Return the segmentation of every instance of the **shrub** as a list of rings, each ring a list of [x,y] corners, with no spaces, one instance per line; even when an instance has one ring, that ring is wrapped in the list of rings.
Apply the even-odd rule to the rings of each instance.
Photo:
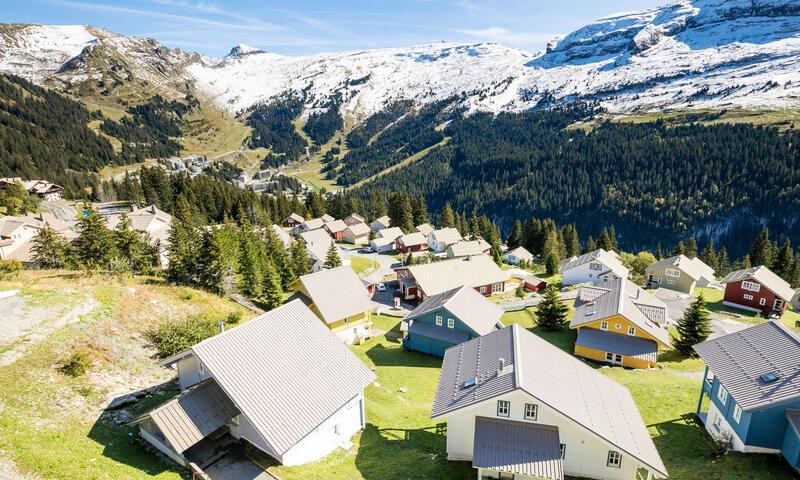
[[[9,259],[5,260],[0,260],[0,281],[10,277],[15,276],[23,269],[23,265],[20,261],[13,259]]]
[[[59,369],[64,374],[71,377],[78,377],[87,372],[92,365],[92,359],[90,353],[85,349],[80,349],[71,354],[61,365]]]
[[[525,290],[523,286],[521,284],[516,290],[515,295],[520,298],[524,298],[525,296]]]
[[[165,358],[180,352],[219,332],[218,320],[204,315],[191,315],[183,319],[165,324],[147,333],[148,340],[157,348],[159,358]],[[242,312],[237,310],[229,314],[223,321],[226,326],[234,325],[240,322],[242,317]]]

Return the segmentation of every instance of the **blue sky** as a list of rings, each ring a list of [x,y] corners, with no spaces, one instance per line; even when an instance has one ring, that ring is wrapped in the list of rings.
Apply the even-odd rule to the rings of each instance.
[[[411,45],[443,41],[493,41],[535,52],[543,48],[550,39],[559,34],[565,34],[598,18],[623,11],[633,11],[664,4],[667,0],[360,0],[351,1],[315,0],[273,1],[237,0],[1,0],[0,21],[54,24],[88,24],[104,27],[121,34],[153,37],[168,46],[214,55],[225,55],[234,44],[242,43],[285,55],[299,55],[322,52]]]

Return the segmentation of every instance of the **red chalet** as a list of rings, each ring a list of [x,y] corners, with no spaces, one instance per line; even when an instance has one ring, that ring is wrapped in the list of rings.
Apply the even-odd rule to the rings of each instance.
[[[765,315],[782,315],[794,295],[794,291],[788,283],[764,266],[760,266],[731,272],[720,282],[725,285],[723,304],[748,310],[761,312]]]
[[[398,237],[395,241],[395,250],[402,254],[405,254],[411,252],[418,252],[423,250],[427,250],[428,246],[426,237],[421,232],[414,232]]]
[[[303,217],[296,213],[292,213],[281,221],[281,226],[285,228],[293,228],[305,221]]]

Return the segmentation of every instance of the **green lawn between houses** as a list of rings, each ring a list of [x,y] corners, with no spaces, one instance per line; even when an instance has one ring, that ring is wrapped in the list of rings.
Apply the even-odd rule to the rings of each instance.
[[[371,259],[363,257],[355,256],[350,256],[351,267],[357,275],[367,272],[367,273],[380,267],[379,263]]]
[[[399,319],[375,314],[373,318],[377,328],[391,330],[389,335],[370,340],[354,350],[364,362],[375,370],[379,380],[366,390],[366,407],[367,425],[365,431],[354,439],[354,445],[349,452],[339,451],[314,464],[297,467],[279,467],[269,470],[284,480],[305,479],[472,479],[476,474],[467,462],[446,462],[445,433],[429,416],[442,360],[417,353],[403,351],[395,335],[399,335]],[[603,373],[629,388],[673,480],[716,479],[751,480],[792,478],[791,470],[781,457],[750,454],[728,454],[721,457],[714,456],[709,438],[705,431],[692,417],[699,395],[703,366],[700,360],[683,358],[671,351],[663,355],[661,369],[644,371],[595,366]],[[561,348],[571,353],[575,335],[573,331],[548,332],[535,328],[532,310],[506,313],[502,320],[506,324],[517,323]]]

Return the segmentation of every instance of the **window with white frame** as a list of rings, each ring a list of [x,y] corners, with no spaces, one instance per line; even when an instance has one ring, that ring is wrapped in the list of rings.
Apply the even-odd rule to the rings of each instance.
[[[671,268],[667,268],[665,271],[665,275],[670,277],[679,278],[681,274],[680,270]]]
[[[455,323],[454,319],[450,318],[448,318],[447,324],[448,328],[453,329],[455,325]]]
[[[607,459],[607,466],[614,468],[621,468],[621,454],[616,451],[609,451]]]
[[[598,271],[602,269],[602,264],[592,262],[594,263],[590,263],[590,269],[593,270]]]
[[[675,285],[676,283],[674,279],[668,279],[667,282],[667,284],[671,285]]]
[[[501,293],[503,289],[503,284],[501,283],[494,283],[492,286],[492,293]]]
[[[763,306],[764,305],[766,304],[766,298],[760,298],[759,305]]]
[[[530,420],[537,420],[538,412],[538,405],[534,404],[526,403],[525,405],[525,409],[524,413],[525,419]]]
[[[566,444],[562,444],[564,443],[560,444],[560,456],[562,460],[565,459],[566,448]]]
[[[480,293],[486,293],[486,286],[481,286],[480,289]]]
[[[607,321],[603,321],[602,323],[601,321],[601,330],[608,330],[608,323]]]
[[[733,418],[738,424],[741,420],[742,410],[740,406],[738,404],[734,406]]]
[[[759,283],[747,281],[743,281],[740,287],[744,290],[755,292],[759,292],[761,287]]]
[[[442,326],[443,324],[443,317],[437,315],[435,318],[436,325],[438,326]]]
[[[629,326],[628,331],[628,335],[633,336],[637,335],[636,334],[636,328],[632,326]]]
[[[750,294],[743,294],[743,299],[747,300],[752,301],[754,297]]]
[[[718,398],[723,405],[726,405],[729,396],[728,392],[725,388],[725,387],[720,384],[719,389],[717,394]]]
[[[509,417],[510,413],[510,402],[503,400],[498,400],[497,405],[497,416],[505,417]]]

